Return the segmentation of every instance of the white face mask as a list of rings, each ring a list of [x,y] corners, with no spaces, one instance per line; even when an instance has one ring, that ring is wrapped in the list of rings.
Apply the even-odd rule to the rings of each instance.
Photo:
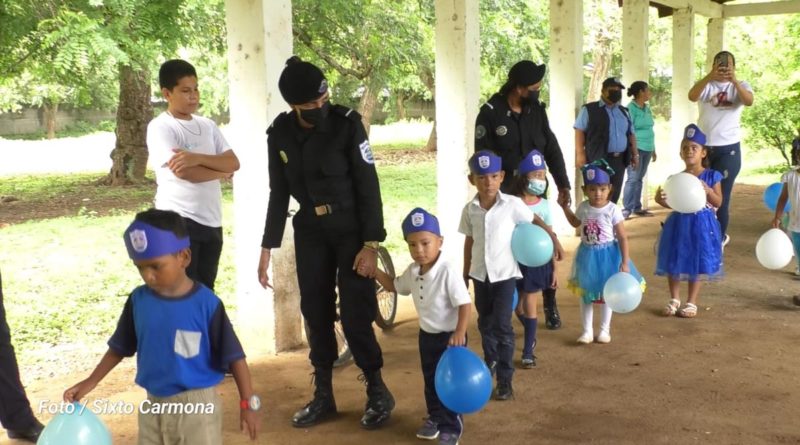
[[[535,179],[529,179],[527,187],[527,191],[532,194],[538,196],[542,195],[546,188],[547,184],[545,180],[539,179],[533,178]]]

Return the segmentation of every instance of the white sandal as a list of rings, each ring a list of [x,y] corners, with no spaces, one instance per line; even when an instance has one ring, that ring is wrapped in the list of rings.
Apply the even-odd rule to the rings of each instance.
[[[663,311],[663,315],[668,316],[676,315],[680,307],[680,300],[676,299],[670,299],[669,303],[666,306]]]
[[[683,318],[694,318],[697,314],[697,306],[692,303],[685,303],[687,304],[678,311],[677,315]]]

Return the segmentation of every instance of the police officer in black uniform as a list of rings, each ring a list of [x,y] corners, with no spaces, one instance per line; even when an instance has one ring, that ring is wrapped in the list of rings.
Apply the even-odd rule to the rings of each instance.
[[[539,94],[546,67],[524,59],[510,68],[507,80],[498,93],[494,94],[481,108],[476,120],[475,139],[475,151],[484,150],[491,150],[498,154],[502,159],[505,176],[501,189],[504,193],[512,193],[516,170],[524,155],[534,149],[541,152],[559,191],[557,203],[569,205],[571,201],[569,180],[560,146],[550,127],[544,104],[539,101]],[[546,324],[547,329],[557,329],[562,326],[553,289],[544,289],[543,295]]]
[[[267,271],[271,249],[280,246],[285,226],[290,195],[299,202],[300,208],[293,220],[297,272],[301,298],[301,311],[309,326],[310,359],[314,369],[315,390],[313,400],[294,415],[292,422],[295,427],[307,427],[318,423],[337,412],[332,387],[332,369],[338,350],[334,332],[336,289],[338,284],[341,319],[345,335],[357,365],[362,369],[367,388],[367,404],[360,424],[367,429],[376,428],[388,420],[396,402],[381,378],[382,353],[372,327],[377,311],[374,276],[377,265],[377,247],[385,238],[380,190],[372,153],[360,115],[351,109],[330,103],[327,81],[318,67],[292,56],[279,78],[280,93],[293,110],[279,114],[267,131],[270,187],[270,194],[259,267],[259,280],[263,286],[270,286]]]

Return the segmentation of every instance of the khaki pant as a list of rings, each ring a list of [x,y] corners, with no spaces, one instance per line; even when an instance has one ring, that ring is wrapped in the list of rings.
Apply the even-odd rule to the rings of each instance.
[[[139,431],[138,440],[138,445],[222,445],[222,425],[223,417],[221,400],[214,386],[209,388],[190,390],[168,397],[158,397],[148,393],[147,400],[142,402],[139,409],[138,420]]]

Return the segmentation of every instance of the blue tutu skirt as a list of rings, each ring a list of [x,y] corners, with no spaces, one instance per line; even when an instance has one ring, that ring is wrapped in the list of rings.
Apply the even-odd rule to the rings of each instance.
[[[537,267],[530,267],[520,264],[518,265],[524,278],[518,279],[516,284],[518,292],[523,293],[521,292],[529,293],[538,292],[551,287],[553,278],[553,267],[552,260],[544,265]]]
[[[703,279],[718,279],[722,277],[721,229],[715,215],[711,209],[705,209],[693,214],[671,213],[664,223],[659,240],[657,251],[656,275],[667,276],[683,281],[697,281]]]
[[[568,288],[583,300],[586,305],[595,302],[604,303],[602,296],[603,289],[608,278],[620,271],[620,265],[623,258],[617,241],[596,245],[588,245],[581,243],[577,251],[573,264],[572,271],[568,284]],[[640,282],[643,292],[647,284],[631,260],[628,264],[630,274]]]

